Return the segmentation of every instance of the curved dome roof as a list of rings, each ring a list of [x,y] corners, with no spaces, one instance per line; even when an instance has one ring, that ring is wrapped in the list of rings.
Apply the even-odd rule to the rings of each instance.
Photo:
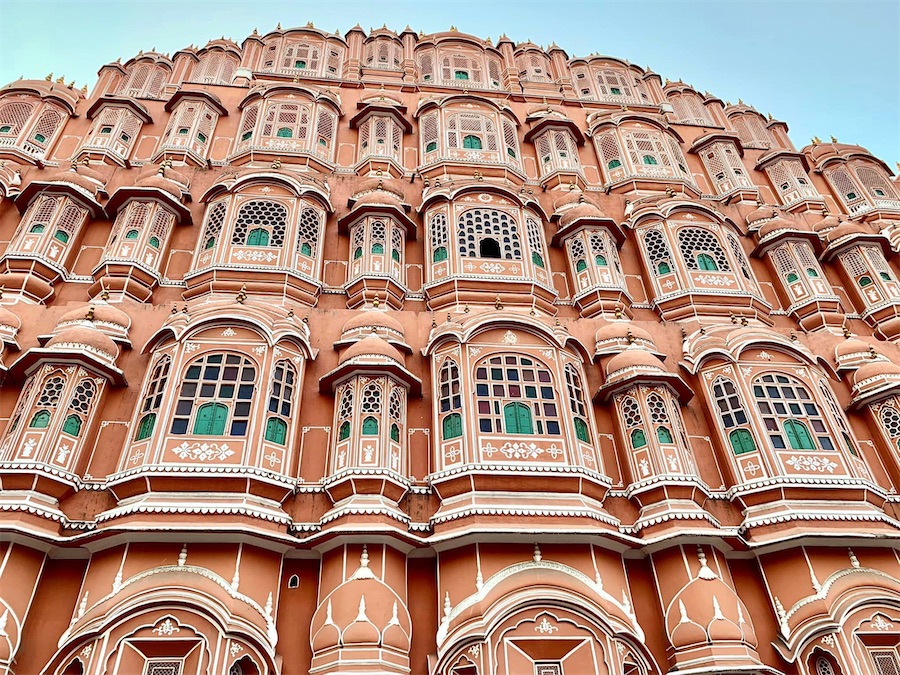
[[[46,178],[46,182],[52,183],[57,182],[69,183],[88,191],[91,195],[95,195],[105,185],[105,180],[102,174],[82,166],[76,166],[75,168],[54,172]]]
[[[349,347],[340,357],[339,362],[341,364],[358,357],[373,356],[379,356],[388,358],[400,364],[405,366],[405,358],[398,350],[383,339],[376,336],[370,336],[358,341]]]
[[[850,357],[860,355],[870,355],[870,346],[861,340],[854,338],[849,338],[839,343],[835,348],[835,358],[838,363]]]
[[[90,321],[96,324],[105,324],[118,329],[126,334],[131,325],[131,318],[124,311],[105,302],[98,302],[87,307],[80,307],[71,310],[62,315],[57,323],[57,327],[62,327],[68,324],[80,323],[86,321]]]
[[[0,326],[6,326],[18,330],[21,326],[22,323],[20,318],[6,306],[0,305]]]
[[[178,200],[182,200],[182,191],[180,187],[171,180],[159,175],[152,175],[136,181],[135,185],[139,187],[149,187],[156,188],[170,194]]]
[[[56,347],[66,349],[66,348],[83,349],[109,361],[114,361],[119,353],[119,349],[112,339],[99,330],[85,326],[72,326],[61,331],[47,342],[46,347],[51,348]]]
[[[847,236],[858,234],[869,234],[860,224],[850,221],[841,223],[838,227],[836,227],[827,232],[825,236],[827,241],[831,243]]]
[[[784,231],[809,231],[808,226],[800,221],[790,221],[779,216],[777,216],[767,221],[758,229],[758,236],[760,240],[764,239],[777,232]]]
[[[608,380],[613,379],[617,374],[627,370],[635,369],[647,372],[654,371],[665,372],[659,359],[649,351],[632,345],[632,346],[613,356],[606,365],[605,372]]]
[[[577,221],[583,219],[596,219],[611,220],[597,205],[586,200],[585,201],[567,209],[560,218],[559,223],[560,228],[564,228]]]
[[[623,340],[628,341],[630,332],[632,338],[636,340],[645,341],[655,347],[655,343],[650,333],[644,329],[632,323],[626,322],[612,322],[598,329],[595,336],[595,341],[599,343],[614,340]]]
[[[752,227],[757,224],[775,217],[776,213],[775,209],[771,206],[763,204],[746,216],[745,220],[748,226]]]
[[[840,218],[832,214],[828,214],[812,226],[813,231],[819,233],[823,233],[839,226],[842,222]]]
[[[395,318],[384,311],[370,310],[358,312],[347,321],[342,328],[342,337],[354,331],[375,328],[375,329],[382,328],[397,333],[402,337],[404,336],[404,329],[401,323]]]
[[[884,377],[894,379],[900,376],[900,366],[885,358],[874,359],[857,369],[854,373],[852,379],[852,384],[854,388],[871,378]]]

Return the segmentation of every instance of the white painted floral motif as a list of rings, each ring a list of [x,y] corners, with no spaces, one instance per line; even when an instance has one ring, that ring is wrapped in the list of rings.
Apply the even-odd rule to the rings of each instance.
[[[492,263],[484,262],[480,267],[481,270],[488,273],[502,273],[505,269],[503,265],[499,263]]]
[[[231,642],[230,651],[232,657],[244,650],[241,645],[235,642]]]
[[[879,631],[887,631],[893,628],[893,624],[885,620],[883,616],[879,614],[874,617],[871,622],[872,627]]]
[[[833,647],[835,646],[836,642],[834,635],[830,634],[822,637],[821,642],[826,645]]]
[[[181,445],[177,446],[173,449],[175,453],[180,459],[204,462],[209,461],[223,461],[234,454],[227,444],[207,443],[199,443],[189,444],[184,441]]]
[[[803,456],[791,456],[786,464],[799,471],[818,472],[824,473],[825,472],[832,473],[839,465],[825,457],[805,455]]]
[[[154,632],[161,636],[170,636],[176,633],[180,632],[180,628],[169,618],[167,618],[159,624],[151,631]]]
[[[543,616],[541,622],[534,627],[535,631],[544,634],[548,634],[559,631],[558,627],[551,624],[546,616]]]
[[[504,344],[514,345],[518,342],[518,338],[517,338],[516,334],[509,330],[504,333],[502,340]]]
[[[231,337],[235,335],[236,335],[236,333],[231,327],[225,329],[222,333],[223,338],[224,337]]]

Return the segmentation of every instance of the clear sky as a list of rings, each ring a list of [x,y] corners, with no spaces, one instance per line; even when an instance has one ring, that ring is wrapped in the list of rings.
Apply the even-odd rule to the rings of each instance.
[[[225,35],[240,42],[256,28],[263,34],[281,22],[284,27],[313,24],[343,34],[357,22],[366,29],[385,25],[398,32],[406,26],[429,33],[455,26],[461,31],[495,40],[503,32],[516,41],[530,40],[544,46],[554,41],[572,56],[597,52],[616,56],[651,68],[664,78],[679,79],[735,103],[738,98],[788,123],[794,144],[802,148],[812,135],[860,144],[887,162],[893,171],[900,158],[900,0],[759,0],[655,1],[566,0],[366,2],[345,0],[235,1],[229,0],[81,1],[0,0],[0,84],[25,76],[42,79],[49,71],[93,88],[100,65],[153,48],[166,54]]]

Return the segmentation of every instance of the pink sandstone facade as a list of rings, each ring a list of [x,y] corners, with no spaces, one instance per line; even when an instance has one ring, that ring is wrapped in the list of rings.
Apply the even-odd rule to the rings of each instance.
[[[104,66],[91,94],[55,80],[19,80],[0,89],[0,429],[0,672],[21,675],[714,675],[896,675],[900,670],[900,188],[887,165],[860,146],[818,141],[796,150],[782,122],[610,56],[569,57],[561,48],[485,40],[460,33],[324,32],[309,26],[183,49],[172,56],[151,52]]]

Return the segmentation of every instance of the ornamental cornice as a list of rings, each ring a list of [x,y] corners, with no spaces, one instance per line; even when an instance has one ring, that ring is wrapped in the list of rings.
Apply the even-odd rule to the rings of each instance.
[[[470,463],[464,465],[456,466],[430,474],[425,478],[430,484],[451,477],[463,474],[487,472],[493,474],[500,472],[523,473],[537,473],[554,475],[577,474],[582,474],[607,487],[612,485],[610,478],[598,472],[585,467],[552,465],[548,464],[508,464],[500,463],[492,464]]]

